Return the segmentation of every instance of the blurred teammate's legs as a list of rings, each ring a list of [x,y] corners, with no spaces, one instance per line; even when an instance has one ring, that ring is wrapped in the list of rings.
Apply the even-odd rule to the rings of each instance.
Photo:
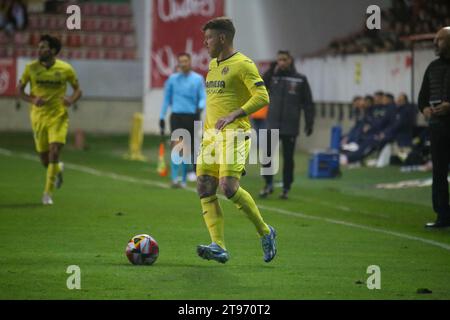
[[[46,181],[44,189],[44,194],[42,200],[43,204],[48,205],[53,204],[52,196],[55,185],[61,186],[62,180],[62,165],[59,161],[61,150],[66,141],[66,137],[68,128],[68,121],[66,117],[55,119],[51,122],[42,120],[32,116],[32,126],[36,150],[40,156],[41,162],[47,171],[46,176]]]
[[[44,193],[51,196],[53,193],[56,182],[57,176],[61,170],[59,161],[60,153],[64,145],[60,143],[51,143],[49,146],[49,163],[47,169],[47,175]]]
[[[294,180],[294,157],[296,142],[296,136],[279,136],[282,142],[283,148],[283,189],[282,193],[280,197],[287,200],[287,195],[290,190],[292,184]]]

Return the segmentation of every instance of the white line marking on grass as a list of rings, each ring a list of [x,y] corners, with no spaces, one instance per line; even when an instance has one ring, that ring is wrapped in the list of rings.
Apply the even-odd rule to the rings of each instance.
[[[8,150],[0,148],[0,154],[6,156],[12,156],[12,152]]]
[[[368,216],[382,218],[387,219],[391,218],[388,216],[383,214],[373,213],[368,212],[364,210],[358,209],[353,209],[349,207],[340,205],[336,205],[332,203],[321,200],[314,199],[310,199],[303,197],[288,196],[291,198],[299,201],[303,201],[305,202],[318,204],[325,207],[346,212],[354,212]]]
[[[322,221],[326,222],[360,229],[380,233],[390,235],[410,240],[418,241],[424,243],[439,247],[444,249],[450,251],[450,245],[432,240],[427,239],[398,232],[362,225],[344,221],[326,218],[307,215],[302,213],[276,208],[264,206],[259,206],[260,208],[284,214],[285,215],[291,216],[313,220]]]
[[[396,237],[415,241],[441,248],[450,252],[450,245],[436,241],[393,231],[357,224],[350,222],[314,216],[308,215],[303,213],[262,205],[257,206],[264,210],[275,212],[288,216],[325,222],[338,225],[384,234]],[[164,183],[134,178],[129,176],[122,175],[111,172],[107,172],[80,165],[65,163],[66,168],[100,177],[106,177],[114,180],[157,187],[167,189],[171,189],[168,185]],[[38,158],[29,154],[18,153],[14,153],[8,150],[0,148],[0,155],[13,157],[15,156],[24,159],[39,162]],[[196,188],[185,188],[185,190],[192,192],[196,192]],[[225,198],[222,195],[221,198]]]

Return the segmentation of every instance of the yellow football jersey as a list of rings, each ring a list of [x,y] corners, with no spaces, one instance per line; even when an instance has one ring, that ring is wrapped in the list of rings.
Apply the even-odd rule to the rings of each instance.
[[[24,85],[30,83],[30,95],[43,98],[46,102],[41,108],[34,105],[31,106],[31,112],[37,117],[44,119],[58,117],[67,113],[66,108],[63,103],[63,99],[66,94],[67,83],[69,83],[73,86],[78,86],[78,81],[76,73],[71,65],[63,61],[57,59],[52,67],[48,68],[44,66],[37,60],[27,64],[20,80],[21,84]]]
[[[241,53],[238,52],[227,59],[219,62],[214,58],[210,63],[209,70],[206,81],[206,90],[207,94],[206,111],[205,130],[214,129],[215,125],[219,119],[226,116],[240,108],[241,108],[249,115],[268,104],[269,99],[268,94],[263,81],[254,62]],[[237,119],[224,129],[238,129],[249,130],[251,127],[248,116]]]

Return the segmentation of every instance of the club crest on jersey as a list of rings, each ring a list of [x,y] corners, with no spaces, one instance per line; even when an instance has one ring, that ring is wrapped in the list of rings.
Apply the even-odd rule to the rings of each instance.
[[[222,72],[223,77],[224,76],[228,74],[230,70],[228,66],[227,66],[223,68],[221,74]]]

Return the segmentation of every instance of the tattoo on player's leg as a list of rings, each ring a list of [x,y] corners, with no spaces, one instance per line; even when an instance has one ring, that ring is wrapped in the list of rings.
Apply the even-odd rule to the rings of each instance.
[[[214,177],[205,175],[203,175],[197,177],[197,192],[200,198],[201,199],[209,197],[215,195],[217,191],[218,185],[218,179]]]

